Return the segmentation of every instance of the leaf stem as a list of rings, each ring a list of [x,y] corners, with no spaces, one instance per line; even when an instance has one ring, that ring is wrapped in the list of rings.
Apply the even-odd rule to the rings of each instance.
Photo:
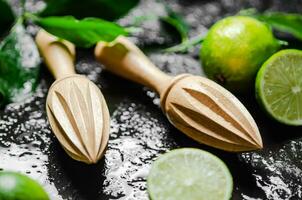
[[[39,17],[29,12],[25,12],[23,15],[24,20],[28,21],[26,20],[32,20],[34,22],[38,21]]]
[[[26,11],[25,5],[26,1],[26,0],[20,0],[21,8],[21,17]]]
[[[126,27],[124,28],[128,35],[129,34],[134,34],[142,31],[143,29],[139,27]]]
[[[282,46],[288,46],[288,42],[283,40],[280,40],[279,38],[278,43]]]
[[[205,35],[204,37],[204,33],[203,35],[199,35],[195,37],[185,41],[177,45],[173,46],[169,48],[164,49],[163,51],[169,53],[173,53],[178,52],[185,53],[191,48],[203,42]]]

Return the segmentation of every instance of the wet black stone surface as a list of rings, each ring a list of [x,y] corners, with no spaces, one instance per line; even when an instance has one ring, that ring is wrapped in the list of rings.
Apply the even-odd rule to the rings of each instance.
[[[68,157],[52,133],[46,118],[45,108],[45,99],[48,89],[53,81],[51,74],[42,66],[41,78],[39,86],[33,96],[21,102],[9,104],[0,111],[0,170],[15,170],[25,173],[39,181],[46,189],[52,199],[91,200],[109,199],[132,200],[144,200],[148,199],[145,180],[151,163],[161,153],[180,147],[196,147],[210,151],[225,161],[229,167],[234,179],[234,188],[233,199],[256,200],[264,199],[275,200],[295,200],[302,199],[302,163],[301,159],[302,143],[302,129],[298,127],[289,127],[278,124],[265,116],[256,103],[252,92],[244,97],[240,97],[255,118],[263,137],[265,147],[262,151],[243,153],[228,153],[198,144],[185,136],[170,125],[160,109],[158,96],[153,92],[143,87],[105,72],[92,56],[93,50],[78,50],[76,66],[78,73],[84,74],[99,86],[106,97],[112,118],[109,144],[108,149],[103,159],[96,165],[89,166],[75,161]],[[282,0],[271,0],[267,1],[255,0],[219,0],[215,1],[197,0],[169,0],[168,3],[176,10],[182,13],[192,28],[190,35],[205,34],[209,26],[222,17],[236,13],[242,8],[255,7],[261,10],[268,9],[301,12],[302,5],[299,0],[286,1]],[[131,39],[143,48],[148,48],[148,55],[157,66],[171,74],[177,74],[186,72],[203,75],[198,57],[198,49],[192,51],[188,54],[165,54],[147,47],[151,46],[170,45],[174,40],[168,35],[164,34],[160,25],[157,21],[147,21],[142,24],[142,30],[134,35]],[[126,16],[118,22],[124,25],[131,24],[135,17],[148,13],[162,15],[164,11],[160,4],[152,0],[144,0]],[[28,7],[40,7],[40,1],[29,1]]]

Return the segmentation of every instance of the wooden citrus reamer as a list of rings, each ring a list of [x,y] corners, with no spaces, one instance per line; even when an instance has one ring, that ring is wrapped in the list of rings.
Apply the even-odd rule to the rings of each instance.
[[[80,161],[90,164],[95,163],[101,158],[108,143],[109,133],[110,118],[106,102],[101,92],[98,87],[84,76],[76,74],[73,62],[75,58],[75,46],[69,42],[61,40],[51,35],[43,30],[40,30],[36,37],[36,42],[47,66],[57,80],[52,85],[49,90],[46,102],[46,107],[48,119],[54,133],[67,153],[74,159]]]
[[[229,151],[247,151],[262,148],[262,140],[256,124],[250,114],[239,100],[233,95],[225,89],[216,83],[206,78],[201,77],[188,74],[182,74],[175,77],[168,76],[154,66],[151,62],[137,47],[124,37],[120,36],[114,41],[110,43],[99,42],[95,49],[95,57],[104,65],[106,69],[116,74],[149,87],[160,94],[162,110],[166,115],[171,123],[177,128],[190,137],[201,143],[221,149]]]

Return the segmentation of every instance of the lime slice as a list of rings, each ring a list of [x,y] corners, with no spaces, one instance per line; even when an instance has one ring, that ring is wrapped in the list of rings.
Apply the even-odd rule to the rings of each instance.
[[[229,200],[231,197],[233,185],[232,177],[226,165],[217,157],[205,151],[196,149],[184,148],[182,149],[174,150],[159,157],[153,164],[147,180],[148,191],[152,200]]]
[[[289,125],[302,125],[302,51],[289,49],[287,50],[283,50],[278,52],[268,59],[263,65],[257,75],[256,82],[256,96],[260,103],[268,113],[270,115],[275,119],[282,123]]]

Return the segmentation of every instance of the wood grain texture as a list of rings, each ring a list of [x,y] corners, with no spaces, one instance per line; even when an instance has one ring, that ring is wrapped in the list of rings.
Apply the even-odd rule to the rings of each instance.
[[[74,62],[75,58],[75,46],[71,43],[67,41],[63,40],[59,40],[59,39],[43,30],[40,30],[37,35],[36,38],[36,42],[40,52],[49,70],[54,76],[57,79],[63,78],[69,75],[77,73],[75,71],[75,70],[73,62]]]
[[[169,120],[180,130],[197,141],[217,148],[229,151],[245,151],[262,148],[262,140],[257,127],[253,119],[242,103],[229,92],[214,82],[208,79],[202,77],[187,75],[175,83],[167,93],[165,99],[162,99],[161,104]]]
[[[169,84],[172,78],[161,71],[142,53],[138,47],[137,47],[124,37],[119,37],[111,43],[106,43],[102,42],[98,43],[95,49],[95,54],[97,59],[103,64],[108,67],[106,69],[116,74],[125,78],[144,85],[158,92],[162,92]]]
[[[90,164],[97,163],[104,153],[106,147],[108,142],[109,136],[110,117],[106,102],[101,92],[98,87],[84,76],[75,74],[73,61],[75,53],[73,45],[68,42],[59,40],[53,36],[41,30],[36,37],[36,41],[40,51],[48,67],[58,79],[53,83],[49,90],[46,102],[46,109],[49,122],[54,133],[67,153],[74,159],[80,161]]]
[[[83,76],[78,75],[74,75],[57,81],[50,88],[47,98],[47,112],[49,121],[56,136],[68,154],[75,159],[87,163],[96,163],[103,154],[109,138],[109,114],[106,103],[102,94],[98,88],[93,83]]]
[[[160,94],[162,108],[171,123],[177,128],[190,137],[199,142],[214,147],[228,151],[234,151],[238,152],[258,149],[262,148],[262,140],[257,126],[254,120],[247,110],[237,98],[228,91],[216,83],[206,78],[185,74],[174,77],[166,75],[153,65],[145,55],[133,44],[124,37],[120,37],[112,43],[100,42],[95,49],[95,55],[98,60],[105,65],[106,69],[118,75],[152,88]]]

